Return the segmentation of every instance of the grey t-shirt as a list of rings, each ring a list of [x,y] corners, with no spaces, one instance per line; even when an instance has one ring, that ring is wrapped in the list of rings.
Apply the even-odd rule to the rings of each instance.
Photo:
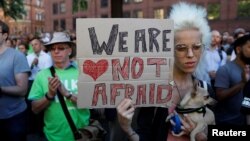
[[[218,102],[215,108],[215,117],[217,124],[225,124],[240,125],[244,125],[246,121],[245,117],[240,111],[241,103],[243,99],[243,96],[242,89],[239,93],[233,96],[222,101]],[[215,85],[215,87],[223,88],[227,89],[239,83],[242,79],[241,75],[243,70],[242,69],[239,65],[234,62],[236,61],[232,61],[219,68],[219,69],[216,74]]]
[[[10,48],[8,48],[1,54],[0,55],[0,86],[15,86],[16,84],[15,78],[15,74],[22,73],[28,73],[30,70],[28,65],[27,60],[24,54],[14,49]],[[2,95],[1,93],[0,98],[0,119],[4,119],[9,118],[22,112],[27,108],[26,103],[24,99],[24,97],[10,96],[4,94]]]

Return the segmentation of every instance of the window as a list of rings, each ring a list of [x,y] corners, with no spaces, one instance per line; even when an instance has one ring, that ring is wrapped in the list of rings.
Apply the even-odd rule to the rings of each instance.
[[[144,0],[134,0],[135,3],[139,3],[143,1]]]
[[[30,10],[27,9],[26,14],[27,15],[23,15],[25,20],[30,20]]]
[[[103,8],[108,7],[108,0],[101,0],[101,8]]]
[[[36,13],[36,20],[39,21],[40,15],[39,17],[39,13]]]
[[[42,0],[36,0],[36,5],[39,7],[43,6],[42,5]]]
[[[41,20],[44,21],[45,17],[44,13],[41,13]]]
[[[65,2],[61,2],[60,5],[60,13],[65,13],[66,11],[66,9]]]
[[[36,15],[35,19],[38,21],[42,21],[44,18],[44,17],[43,13],[38,13],[40,12],[36,13]]]
[[[62,26],[60,26],[62,30],[65,30],[66,28],[66,24],[65,19],[61,19],[60,24]]]
[[[55,3],[53,5],[53,12],[54,16],[56,14],[58,14],[58,5],[59,4]]]
[[[143,12],[140,10],[135,10],[133,15],[135,15],[132,17],[137,18],[143,18]]]
[[[58,20],[54,20],[53,23],[53,27],[55,31],[57,31],[59,27],[59,25]]]
[[[107,14],[103,14],[102,13],[101,18],[108,18],[108,15]]]
[[[238,3],[238,7],[237,11],[238,17],[243,18],[250,18],[250,0],[239,0]]]
[[[130,18],[131,16],[130,12],[128,11],[126,11],[123,13],[123,17],[126,18]]]
[[[155,9],[154,12],[154,18],[159,19],[164,19],[164,9],[162,8],[158,9]]]
[[[216,3],[214,4],[208,4],[207,10],[208,12],[208,19],[211,20],[216,20],[220,18],[220,4]]]
[[[132,0],[123,0],[123,4],[129,4],[131,1]]]
[[[44,20],[44,14],[43,13],[39,13],[39,20],[42,21]]]

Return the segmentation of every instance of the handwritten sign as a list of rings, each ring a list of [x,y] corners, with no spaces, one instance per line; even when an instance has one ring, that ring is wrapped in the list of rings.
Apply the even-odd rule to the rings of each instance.
[[[166,105],[170,100],[172,96],[172,91],[173,87],[168,83],[172,81],[173,64],[174,60],[173,54],[173,21],[165,19],[166,20],[152,19],[77,19],[77,59],[79,67],[78,92],[78,107],[83,108],[111,108],[116,107],[123,98],[130,98],[134,100],[136,106],[140,107]]]

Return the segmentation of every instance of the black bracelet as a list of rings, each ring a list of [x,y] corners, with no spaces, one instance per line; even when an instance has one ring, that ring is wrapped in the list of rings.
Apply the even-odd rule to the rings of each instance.
[[[46,93],[45,96],[48,101],[54,101],[55,99],[55,97],[52,97],[52,98],[48,96],[48,93]]]

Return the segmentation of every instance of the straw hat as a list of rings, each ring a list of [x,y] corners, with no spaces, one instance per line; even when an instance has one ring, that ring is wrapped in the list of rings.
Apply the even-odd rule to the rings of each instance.
[[[71,47],[75,45],[75,43],[70,40],[70,36],[67,34],[63,32],[54,32],[53,35],[52,39],[51,40],[51,41],[46,44],[45,43],[45,47],[49,47],[54,44],[59,43],[68,43],[70,46]]]

